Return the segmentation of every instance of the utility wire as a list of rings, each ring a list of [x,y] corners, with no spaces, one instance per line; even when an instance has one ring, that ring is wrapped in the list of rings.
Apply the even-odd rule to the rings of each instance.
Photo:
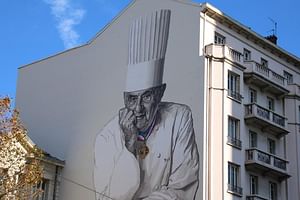
[[[55,173],[55,175],[56,175],[64,180],[72,183],[83,188],[92,192],[96,192],[95,193],[107,198],[112,200],[116,200],[111,197],[97,191],[87,186],[82,184],[70,179],[63,176],[61,174]],[[48,171],[50,174],[50,171],[46,170],[44,171]]]

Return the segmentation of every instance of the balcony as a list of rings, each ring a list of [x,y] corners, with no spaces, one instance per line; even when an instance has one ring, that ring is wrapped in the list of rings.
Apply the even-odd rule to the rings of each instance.
[[[289,93],[288,89],[286,89],[287,87],[287,83],[286,79],[282,76],[273,71],[267,67],[264,66],[254,61],[245,61],[244,63],[247,68],[244,72],[244,79],[246,83],[255,85],[262,89],[263,91],[267,91],[274,94],[278,96],[281,96]]]
[[[271,177],[276,178],[281,181],[286,179],[290,177],[290,176],[287,172],[287,167],[288,161],[285,160],[268,153],[261,151],[257,149],[253,148],[254,149],[250,149],[246,150],[246,160],[245,165],[247,169],[247,170],[261,173],[263,176],[267,175]]]
[[[269,200],[269,199],[262,197],[256,194],[251,194],[253,195],[248,195],[246,196],[246,200]]]
[[[256,104],[257,103],[253,103],[251,104],[246,104],[245,107],[245,120],[247,124],[252,125],[256,127],[261,127],[262,131],[267,132],[274,135],[279,138],[287,134],[288,134],[287,125],[287,119],[283,116],[279,115],[274,112]]]
[[[239,52],[225,45],[221,45],[211,44],[206,46],[205,47],[205,53],[207,56],[211,56],[215,58],[224,59],[228,60],[241,66],[243,66],[243,57],[242,53]]]
[[[287,87],[289,91],[290,91],[288,95],[291,96],[296,96],[300,97],[300,86],[298,84],[294,84],[295,83],[291,84],[288,84]]]

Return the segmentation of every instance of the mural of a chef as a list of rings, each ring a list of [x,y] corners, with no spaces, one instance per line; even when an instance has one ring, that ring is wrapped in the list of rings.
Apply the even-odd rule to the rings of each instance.
[[[161,102],[166,86],[163,82],[163,70],[168,38],[171,12],[170,10],[159,10],[134,21],[130,29],[129,52],[126,89],[124,93],[124,106],[119,112],[97,135],[95,143],[94,184],[97,200],[171,200],[194,200],[198,186],[199,157],[196,144],[191,110],[188,106],[169,102]]]

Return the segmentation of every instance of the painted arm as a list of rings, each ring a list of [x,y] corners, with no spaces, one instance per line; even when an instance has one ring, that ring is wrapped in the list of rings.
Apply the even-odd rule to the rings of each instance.
[[[194,200],[198,186],[199,158],[198,153],[193,126],[193,122],[191,112],[189,108],[182,115],[181,123],[179,127],[177,136],[174,140],[173,154],[171,160],[172,164],[168,185],[161,187],[143,200]]]
[[[95,147],[94,179],[94,184],[96,192],[96,200],[132,200],[133,196],[138,188],[140,180],[139,167],[137,162],[135,158],[124,146],[122,142],[122,137],[118,131],[114,131],[119,127],[117,123],[117,126],[110,129],[106,127],[101,132],[96,138]]]

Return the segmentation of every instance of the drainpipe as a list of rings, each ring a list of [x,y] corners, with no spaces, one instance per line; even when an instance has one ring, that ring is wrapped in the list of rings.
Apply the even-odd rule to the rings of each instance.
[[[208,123],[207,142],[207,157],[208,163],[207,167],[208,181],[208,185],[207,192],[208,190],[207,199],[210,200],[211,200],[212,185],[211,176],[211,162],[212,158],[211,153],[211,136],[212,118],[212,110],[211,112],[212,105],[211,101],[212,97],[212,90],[211,86],[212,76],[211,72],[212,70],[212,59],[210,56],[208,59],[208,74],[207,72],[208,78],[208,89],[209,91],[207,104],[208,106]]]
[[[56,196],[57,188],[56,190],[57,184],[58,179],[57,181],[58,177],[58,166],[56,166],[55,169],[55,176],[54,181],[53,196],[53,200],[56,200]]]

